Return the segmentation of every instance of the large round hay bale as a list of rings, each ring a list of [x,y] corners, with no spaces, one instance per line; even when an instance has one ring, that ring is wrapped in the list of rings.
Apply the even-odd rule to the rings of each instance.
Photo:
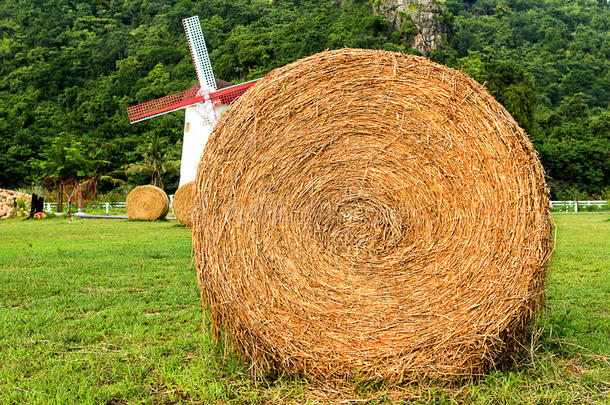
[[[316,54],[270,72],[224,114],[207,143],[197,171],[193,237],[200,288],[215,330],[224,330],[235,348],[247,356],[258,371],[273,368],[323,379],[346,378],[401,381],[425,377],[448,379],[478,375],[513,355],[543,297],[546,268],[552,249],[551,228],[543,169],[528,138],[507,111],[482,86],[462,73],[419,57],[384,51],[345,49]]]
[[[193,198],[194,182],[188,182],[179,188],[174,195],[172,205],[173,214],[180,223],[188,227],[192,227]]]
[[[161,188],[149,185],[135,187],[129,194],[126,201],[126,206],[127,214],[130,219],[151,220],[155,220],[163,218],[167,215],[169,208],[169,199],[166,193]]]

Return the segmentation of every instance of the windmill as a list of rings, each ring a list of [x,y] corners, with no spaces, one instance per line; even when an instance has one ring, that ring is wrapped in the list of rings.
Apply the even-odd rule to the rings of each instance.
[[[256,80],[220,89],[214,76],[198,16],[194,16],[182,20],[198,80],[198,84],[187,90],[127,108],[128,116],[131,124],[185,108],[185,121],[179,187],[195,179],[197,166],[207,140],[218,118],[228,107],[235,100],[254,84]]]

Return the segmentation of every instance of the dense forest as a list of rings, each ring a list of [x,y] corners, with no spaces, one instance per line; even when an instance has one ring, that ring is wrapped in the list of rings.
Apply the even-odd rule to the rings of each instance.
[[[170,192],[177,186],[176,161],[180,159],[184,112],[176,112],[130,126],[125,107],[189,88],[197,81],[180,19],[199,14],[216,76],[235,83],[262,76],[272,69],[317,51],[348,46],[419,53],[411,48],[416,31],[409,24],[398,29],[384,16],[373,12],[378,1],[282,0],[179,0],[5,0],[0,3],[0,155],[0,187],[18,188],[38,184],[46,176],[98,178],[101,191],[150,181],[147,171],[154,164],[163,174],[163,181]],[[446,0],[438,17],[448,26],[444,43],[429,55],[432,60],[463,70],[486,86],[530,135],[546,169],[553,196],[561,199],[610,197],[610,5],[604,0]]]

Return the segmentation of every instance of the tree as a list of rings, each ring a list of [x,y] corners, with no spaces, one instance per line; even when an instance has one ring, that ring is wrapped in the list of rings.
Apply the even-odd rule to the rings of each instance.
[[[45,152],[44,156],[45,160],[38,162],[46,176],[54,180],[57,187],[58,198],[57,202],[58,206],[58,212],[62,212],[63,208],[64,182],[69,179],[77,180],[91,175],[95,166],[99,166],[103,162],[92,157],[84,148],[81,142],[75,140],[73,136],[65,132],[61,132],[54,140],[50,148]],[[70,201],[68,201],[68,211],[70,208]]]
[[[147,139],[147,143],[141,148],[141,161],[131,164],[125,166],[125,172],[128,176],[136,174],[145,174],[150,175],[150,184],[164,189],[162,174],[167,172],[174,173],[179,170],[179,161],[173,159],[169,152],[166,140],[161,138],[158,134],[153,134]]]
[[[515,119],[526,131],[531,132],[534,125],[534,112],[536,108],[536,88],[533,76],[521,68],[512,63],[501,61],[493,60],[485,64],[483,77],[487,87],[498,101],[508,110]]]
[[[292,0],[274,1],[164,0],[106,1],[64,0],[32,1],[0,0],[0,127],[0,187],[25,187],[40,181],[48,170],[42,164],[60,133],[78,134],[79,148],[87,158],[104,161],[94,171],[106,175],[136,162],[144,166],[142,149],[154,132],[167,143],[170,162],[178,158],[175,146],[182,137],[183,115],[176,113],[131,126],[124,111],[127,106],[189,88],[196,80],[180,19],[199,14],[216,77],[235,82],[257,78],[278,67],[321,50],[354,47],[411,52],[412,25],[403,25],[403,31],[394,30],[392,23],[373,11],[376,0]],[[607,162],[602,151],[607,147],[606,112],[610,105],[610,8],[605,0],[596,1],[486,0],[448,0],[444,3],[450,12],[436,16],[448,24],[448,37],[443,46],[430,54],[431,59],[466,72],[484,84],[531,135],[548,172],[552,172],[557,184],[597,195],[610,186],[602,166]],[[581,171],[586,178],[570,175],[577,162],[584,165],[586,159],[598,159],[590,166],[598,169]],[[569,146],[559,144],[580,135],[579,156],[572,156]],[[167,171],[162,179],[166,187],[172,187],[176,176]],[[150,181],[151,173],[130,176],[130,182]],[[102,182],[105,189],[113,186],[112,181]]]

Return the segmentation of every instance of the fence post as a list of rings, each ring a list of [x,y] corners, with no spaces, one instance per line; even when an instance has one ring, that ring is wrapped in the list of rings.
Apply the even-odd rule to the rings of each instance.
[[[574,202],[575,206],[574,211],[576,213],[578,213],[578,202],[576,199]]]
[[[109,213],[109,204],[110,206],[109,202],[106,202],[105,204],[106,212],[107,216]]]

